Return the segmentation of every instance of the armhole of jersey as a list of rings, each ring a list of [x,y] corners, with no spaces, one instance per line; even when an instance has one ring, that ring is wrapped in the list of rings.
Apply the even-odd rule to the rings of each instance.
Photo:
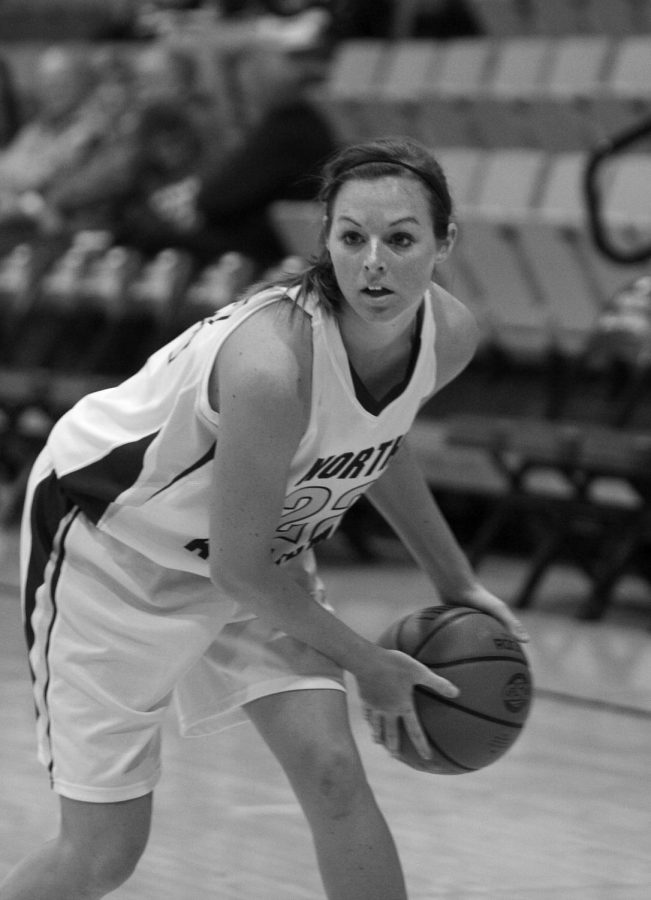
[[[241,308],[234,315],[233,320],[222,335],[210,358],[206,360],[200,382],[197,403],[197,413],[205,421],[212,425],[219,425],[219,412],[211,406],[209,395],[209,384],[220,350],[229,336],[243,323],[256,313],[265,308],[288,297],[292,302],[297,303],[295,292],[283,290],[274,287],[256,294],[244,301]],[[300,311],[312,318],[312,314],[304,305],[300,305]],[[250,309],[246,308],[250,303]]]

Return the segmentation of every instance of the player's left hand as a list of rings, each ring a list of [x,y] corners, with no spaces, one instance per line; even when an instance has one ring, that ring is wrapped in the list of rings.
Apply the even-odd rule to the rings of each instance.
[[[401,744],[400,727],[401,721],[412,744],[423,759],[431,759],[432,752],[417,715],[414,710],[406,710],[399,716],[392,716],[384,715],[368,707],[363,707],[363,714],[370,728],[373,741],[384,746],[392,756],[398,758]]]
[[[487,613],[498,619],[519,642],[529,642],[529,636],[524,626],[506,603],[477,582],[473,587],[465,591],[462,595],[451,598],[445,598],[445,602],[451,605],[460,605],[472,607]]]

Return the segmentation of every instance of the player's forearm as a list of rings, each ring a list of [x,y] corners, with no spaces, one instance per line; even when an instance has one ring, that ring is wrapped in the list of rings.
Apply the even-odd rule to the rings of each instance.
[[[259,566],[251,565],[244,571],[237,571],[237,567],[217,567],[212,579],[219,591],[234,599],[270,625],[309,645],[356,676],[373,667],[379,650],[376,645],[362,637],[313,599],[307,591],[279,567],[273,564]]]
[[[459,598],[476,586],[477,580],[468,560],[436,503],[422,474],[409,449],[408,444],[404,444],[385,473],[368,492],[368,498],[392,527],[415,559],[436,585],[444,596]]]

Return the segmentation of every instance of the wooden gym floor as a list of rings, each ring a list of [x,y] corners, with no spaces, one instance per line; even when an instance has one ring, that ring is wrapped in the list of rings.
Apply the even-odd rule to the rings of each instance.
[[[395,762],[369,739],[354,691],[351,697],[351,717],[372,782],[400,847],[412,900],[641,900],[651,895],[651,600],[640,586],[631,585],[600,624],[578,623],[572,616],[580,601],[581,581],[571,570],[558,570],[547,580],[535,609],[522,616],[532,635],[530,654],[538,687],[533,711],[523,735],[505,758],[479,773],[460,776],[428,776]],[[179,739],[171,719],[167,729],[163,779],[158,789],[151,842],[132,881],[111,896],[121,900],[314,900],[322,897],[309,835],[281,771],[249,725],[213,737],[189,740]],[[55,829],[57,805],[34,754],[31,699],[19,620],[15,531],[0,533],[0,875]],[[372,638],[401,613],[430,603],[425,580],[391,545],[382,564],[361,566],[335,545],[322,558],[322,571],[342,618]],[[521,564],[494,556],[481,570],[485,584],[507,598]]]

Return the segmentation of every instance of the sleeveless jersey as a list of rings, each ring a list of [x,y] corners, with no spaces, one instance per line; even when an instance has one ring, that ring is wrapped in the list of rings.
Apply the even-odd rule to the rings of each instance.
[[[219,414],[209,405],[208,384],[218,351],[230,333],[262,307],[281,301],[278,288],[230,305],[194,325],[152,355],[140,370],[120,385],[84,397],[54,425],[47,444],[62,489],[96,526],[160,565],[209,577],[208,501],[213,458],[219,433]],[[309,562],[308,549],[332,535],[345,512],[387,468],[424,400],[433,392],[436,378],[435,329],[431,298],[427,295],[420,324],[420,346],[411,374],[401,392],[375,416],[359,403],[336,318],[309,296],[302,307],[310,318],[313,349],[312,393],[308,424],[291,464],[283,510],[270,548],[276,564]]]

